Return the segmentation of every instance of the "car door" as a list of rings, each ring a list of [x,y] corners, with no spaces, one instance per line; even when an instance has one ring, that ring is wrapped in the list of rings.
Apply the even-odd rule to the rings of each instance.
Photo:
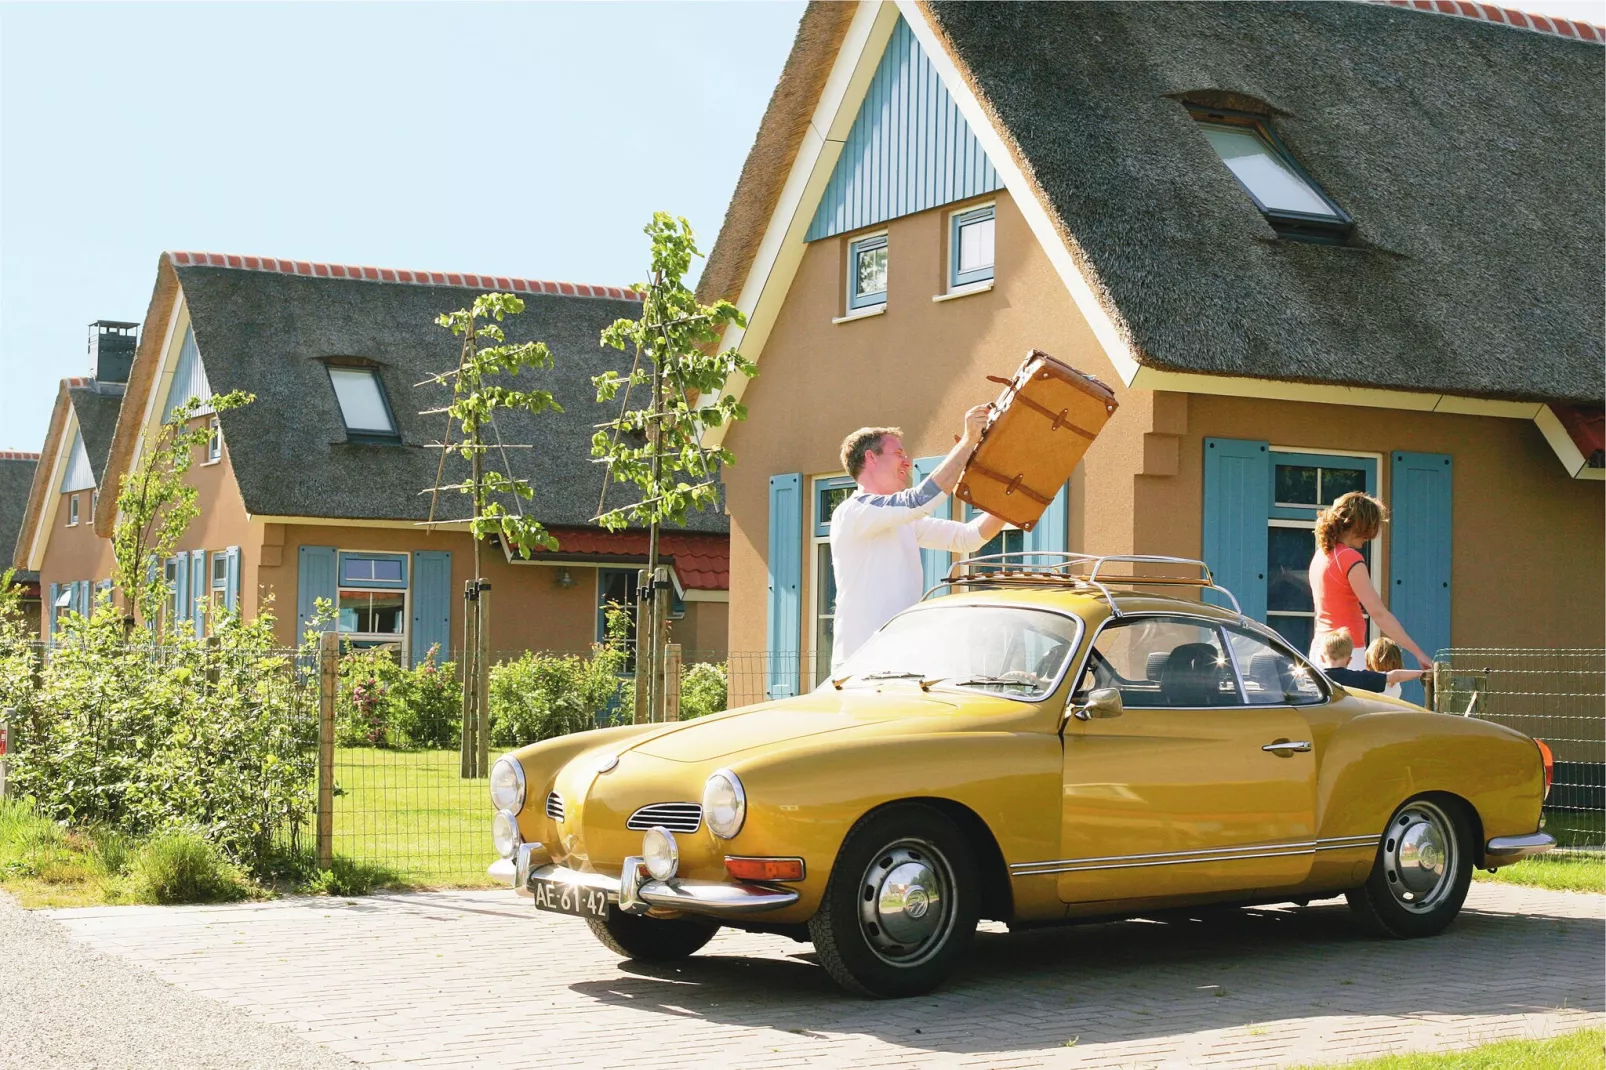
[[[1123,711],[1114,717],[1067,718],[1065,725],[1061,858],[1056,862],[1061,900],[1075,903],[1287,887],[1304,880],[1314,855],[1316,764],[1299,702],[1325,700],[1325,694],[1304,667],[1254,634],[1186,615],[1142,615],[1111,619],[1096,638],[1076,694],[1111,686],[1121,694]]]

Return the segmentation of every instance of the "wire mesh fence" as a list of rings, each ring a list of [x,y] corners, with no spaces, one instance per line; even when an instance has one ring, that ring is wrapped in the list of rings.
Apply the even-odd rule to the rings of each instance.
[[[1438,712],[1487,719],[1546,742],[1555,757],[1554,780],[1545,804],[1546,830],[1557,838],[1560,850],[1606,850],[1606,648],[1534,649],[1452,648],[1438,653],[1434,705]]]

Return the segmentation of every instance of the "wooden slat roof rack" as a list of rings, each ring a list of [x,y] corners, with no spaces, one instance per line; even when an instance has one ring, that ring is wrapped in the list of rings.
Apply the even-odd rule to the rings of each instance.
[[[1113,586],[1133,586],[1188,587],[1218,591],[1230,601],[1232,610],[1242,619],[1243,612],[1233,592],[1215,582],[1210,568],[1203,560],[1153,555],[1093,555],[1078,553],[1034,550],[992,554],[966,558],[956,563],[944,579],[924,593],[927,598],[941,588],[978,587],[1025,587],[1066,588],[1101,595],[1117,618],[1122,614],[1109,587]],[[1148,566],[1184,566],[1198,571],[1189,575],[1166,574]],[[1121,564],[1132,565],[1130,573],[1111,573],[1108,566]]]

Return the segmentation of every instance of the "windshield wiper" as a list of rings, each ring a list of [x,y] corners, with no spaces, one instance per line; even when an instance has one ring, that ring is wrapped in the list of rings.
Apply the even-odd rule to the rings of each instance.
[[[962,677],[949,677],[922,679],[919,684],[922,689],[929,691],[932,686],[939,684],[948,684],[952,686],[983,685],[989,684],[1028,687],[1040,690],[1047,681],[1033,673],[1015,672],[999,676],[991,675],[974,675]]]
[[[905,671],[880,671],[864,674],[852,674],[832,679],[832,683],[836,689],[840,690],[845,682],[852,679],[869,680],[914,679],[923,678],[925,674],[921,672]]]

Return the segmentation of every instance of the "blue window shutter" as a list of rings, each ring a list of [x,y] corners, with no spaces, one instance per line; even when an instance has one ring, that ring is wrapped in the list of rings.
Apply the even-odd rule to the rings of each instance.
[[[1022,550],[1062,553],[1068,550],[1068,482],[1060,489],[1031,530],[1023,533]],[[1038,565],[1052,565],[1062,559],[1047,557],[1040,559],[1026,559],[1028,563]]]
[[[205,608],[209,599],[210,589],[206,550],[191,551],[190,560],[191,577],[189,611],[195,635],[199,637],[205,634],[206,626]]]
[[[1205,440],[1203,492],[1203,556],[1218,584],[1232,591],[1245,615],[1264,623],[1266,616],[1266,571],[1268,554],[1268,516],[1272,499],[1272,473],[1268,443],[1259,441],[1209,438]],[[1226,606],[1228,600],[1213,592],[1207,592],[1207,601]]]
[[[302,546],[298,552],[297,605],[297,641],[312,627],[312,620],[316,612],[316,599],[323,598],[337,603],[336,567],[337,555],[334,547]],[[320,631],[333,630],[333,621],[321,625]]]
[[[179,551],[174,558],[176,563],[175,574],[175,598],[173,618],[168,627],[176,633],[180,621],[186,619],[190,612],[191,601],[190,596],[190,583],[189,552]]]
[[[240,572],[240,549],[237,545],[225,549],[227,574],[227,582],[225,598],[226,607],[231,612],[240,612],[239,598],[241,577]]]
[[[1432,656],[1451,644],[1451,525],[1453,466],[1450,455],[1397,452],[1392,457],[1389,591],[1386,599],[1391,611],[1427,654]],[[1410,683],[1402,689],[1402,697],[1421,704],[1424,697],[1420,684]]]
[[[425,662],[431,648],[438,645],[436,665],[450,660],[451,556],[450,551],[420,551],[412,553],[411,627],[410,650],[412,664],[417,665]]]
[[[61,585],[57,583],[50,583],[48,587],[48,600],[43,608],[41,619],[44,640],[47,642],[51,640],[57,611],[55,603],[59,595]]]
[[[768,671],[768,694],[772,699],[798,694],[800,669],[801,624],[802,482],[801,473],[771,476],[769,486],[768,592],[767,621]]]
[[[923,590],[929,590],[945,578],[951,568],[951,557],[949,553],[940,550],[922,549],[920,552],[923,578],[922,583]],[[913,462],[914,478],[917,485],[932,474],[942,462],[943,456],[918,458]],[[937,518],[953,519],[953,499],[945,495],[930,515]]]

